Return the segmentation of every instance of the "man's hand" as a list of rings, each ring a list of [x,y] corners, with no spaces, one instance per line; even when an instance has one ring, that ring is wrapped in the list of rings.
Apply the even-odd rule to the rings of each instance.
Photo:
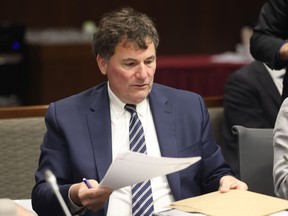
[[[232,189],[247,190],[248,190],[248,188],[247,184],[239,180],[233,176],[223,176],[220,180],[220,184],[219,191],[222,192],[227,192]]]
[[[110,188],[100,187],[97,181],[93,180],[89,180],[89,182],[92,186],[92,188],[88,188],[85,183],[82,182],[71,186],[71,198],[76,205],[85,207],[90,210],[94,212],[96,212],[100,209],[104,207],[105,203],[106,202],[113,191]]]
[[[280,49],[279,53],[281,61],[282,60],[283,61],[287,61],[288,59],[288,43],[284,43]]]

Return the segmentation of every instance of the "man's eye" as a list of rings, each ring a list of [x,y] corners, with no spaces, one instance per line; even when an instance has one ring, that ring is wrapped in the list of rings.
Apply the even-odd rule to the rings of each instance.
[[[125,63],[125,66],[130,67],[134,65],[134,63],[132,62],[128,62],[130,63]]]
[[[154,61],[146,61],[145,63],[148,65],[152,64]]]
[[[155,60],[148,60],[150,61],[145,61],[145,63],[148,67],[149,66],[153,65],[154,61]]]

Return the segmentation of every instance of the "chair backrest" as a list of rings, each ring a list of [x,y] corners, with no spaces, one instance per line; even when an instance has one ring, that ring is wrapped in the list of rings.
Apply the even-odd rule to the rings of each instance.
[[[240,179],[247,183],[250,191],[256,192],[268,195],[275,196],[274,192],[273,175],[273,128],[247,128],[239,125],[235,125],[232,129],[233,134],[237,136],[238,144],[239,163]]]
[[[208,108],[215,107],[223,107],[224,99],[224,97],[222,96],[211,96],[207,97],[204,97],[204,99],[205,103]]]
[[[221,96],[215,96],[211,97],[204,97],[204,100],[208,109],[209,114],[210,116],[210,120],[212,131],[212,132],[217,143],[218,144],[221,146],[223,142],[223,131],[222,133],[223,127],[224,112],[223,103],[223,97]]]
[[[222,133],[223,128],[224,110],[224,108],[222,107],[209,107],[208,110],[210,116],[210,120],[213,136],[214,134],[214,138],[217,144],[221,146],[223,143],[223,131]]]
[[[0,156],[1,160],[0,167],[0,184],[1,182],[0,191],[0,196],[12,199],[30,199],[32,188],[35,184],[34,175],[36,169],[38,165],[38,161],[40,152],[40,146],[46,129],[44,119],[44,115],[47,110],[47,106],[25,106],[21,107],[0,107]]]

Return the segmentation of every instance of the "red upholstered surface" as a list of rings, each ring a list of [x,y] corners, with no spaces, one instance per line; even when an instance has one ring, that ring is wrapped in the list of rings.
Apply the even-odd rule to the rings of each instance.
[[[157,56],[157,68],[155,76],[155,82],[167,85],[173,87],[186,90],[192,91],[197,93],[204,97],[211,96],[223,96],[225,84],[227,80],[231,73],[243,66],[246,63],[220,62],[222,63],[213,61],[211,55],[191,55],[187,56]]]

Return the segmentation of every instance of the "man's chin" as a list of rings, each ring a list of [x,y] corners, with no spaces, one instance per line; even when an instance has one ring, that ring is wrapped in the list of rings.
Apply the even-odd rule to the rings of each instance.
[[[134,97],[135,102],[139,103],[146,99],[147,98],[149,93],[146,92],[145,94],[140,94]]]

